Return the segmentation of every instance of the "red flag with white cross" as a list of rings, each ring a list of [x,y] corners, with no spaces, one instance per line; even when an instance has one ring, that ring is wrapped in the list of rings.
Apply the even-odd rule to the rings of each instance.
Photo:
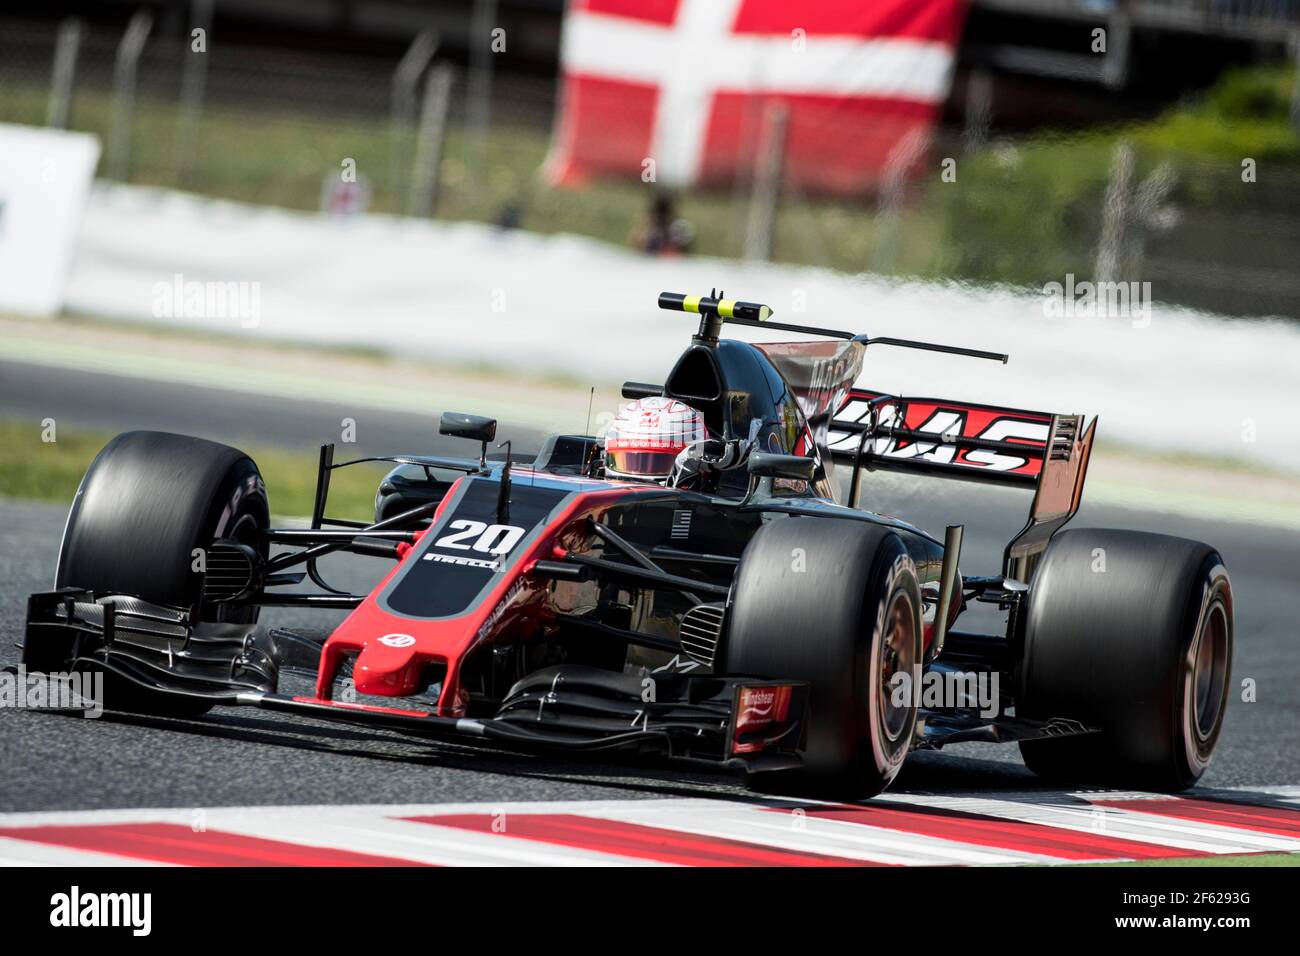
[[[815,191],[853,193],[876,187],[886,169],[908,164],[924,153],[950,87],[955,52],[965,20],[966,0],[570,0],[562,41],[563,88],[548,169],[552,182],[574,185],[594,176],[634,176],[672,186],[726,182],[753,169],[773,108],[784,110],[783,168],[786,181]]]

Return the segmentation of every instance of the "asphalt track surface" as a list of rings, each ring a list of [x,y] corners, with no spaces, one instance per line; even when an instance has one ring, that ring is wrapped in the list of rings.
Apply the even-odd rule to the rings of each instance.
[[[0,811],[113,808],[368,803],[484,802],[738,796],[745,791],[732,780],[669,766],[542,758],[402,738],[398,735],[293,718],[242,708],[220,708],[198,721],[108,714],[97,720],[0,709]],[[1213,788],[1282,785],[1300,783],[1300,649],[1293,626],[1300,608],[1300,544],[1295,534],[1262,526],[1085,504],[1074,525],[1126,527],[1200,538],[1218,546],[1233,577],[1237,614],[1234,684],[1251,677],[1256,683],[1256,703],[1232,700],[1215,761],[1201,783]],[[0,362],[0,407],[5,418],[56,418],[62,426],[103,429],[156,428],[309,451],[336,436],[343,416],[358,419],[358,452],[455,452],[460,445],[436,437],[437,408],[425,416],[358,411],[324,402],[275,401],[221,390],[186,388],[133,379]],[[995,571],[1003,543],[1021,525],[1028,502],[1025,493],[933,482],[914,484],[891,480],[872,484],[867,503],[939,533],[947,522],[967,524],[963,569],[967,574]],[[16,663],[27,594],[50,587],[65,510],[59,505],[0,500],[0,664]],[[893,788],[912,793],[1021,792],[1038,786],[1012,747],[961,745],[940,753],[914,755]],[[332,558],[329,565],[344,583],[362,587],[385,567],[374,559]],[[302,624],[302,612],[267,610],[267,621]],[[340,615],[322,611],[310,623],[326,628]],[[503,434],[525,443],[538,437],[503,426]]]

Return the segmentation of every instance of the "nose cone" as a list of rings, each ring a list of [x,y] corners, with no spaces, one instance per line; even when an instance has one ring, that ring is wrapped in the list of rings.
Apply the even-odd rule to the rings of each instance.
[[[358,693],[387,696],[408,696],[417,692],[424,661],[418,653],[415,639],[409,635],[390,634],[368,642],[358,655],[353,667],[353,680]]]

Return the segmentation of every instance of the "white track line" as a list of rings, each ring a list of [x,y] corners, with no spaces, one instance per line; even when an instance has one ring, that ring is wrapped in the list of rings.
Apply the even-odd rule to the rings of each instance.
[[[1300,840],[1245,829],[1162,816],[1131,810],[1063,802],[1060,796],[1033,802],[1017,802],[1012,800],[899,794],[880,799],[880,803],[904,809],[910,805],[962,811],[1005,819],[1215,854],[1234,854],[1267,851],[1300,852]],[[1108,799],[1111,795],[1093,794]]]

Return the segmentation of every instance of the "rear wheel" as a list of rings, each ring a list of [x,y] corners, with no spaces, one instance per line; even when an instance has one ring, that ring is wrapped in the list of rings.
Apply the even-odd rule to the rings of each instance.
[[[86,588],[99,594],[127,594],[155,603],[184,608],[199,602],[202,575],[194,570],[196,550],[206,549],[216,538],[232,538],[266,551],[258,533],[270,523],[266,489],[254,461],[238,449],[192,437],[159,432],[137,431],[118,435],[98,454],[85,475],[70,510],[60,550],[55,586]],[[210,705],[160,698],[125,689],[114,693],[114,702],[129,700],[131,709],[191,714],[205,712]],[[202,619],[230,623],[255,623],[258,608],[215,605],[200,609]]]
[[[1221,729],[1229,695],[1233,629],[1233,602],[1230,582],[1219,553],[1207,545],[1184,539],[1136,532],[1082,529],[1058,534],[1044,555],[1030,589],[1018,711],[1025,716],[1074,718],[1100,728],[1100,734],[1023,742],[1020,747],[1027,766],[1042,777],[1061,782],[1104,783],[1161,790],[1182,790],[1194,784],[1208,766]]]
[[[901,539],[892,529],[863,521],[798,517],[778,520],[763,527],[749,543],[736,572],[722,662],[727,673],[803,681],[810,685],[810,710],[805,747],[805,770],[797,774],[755,774],[755,781],[765,786],[827,789],[854,796],[871,796],[887,787],[900,768],[909,749],[916,722],[912,691],[919,682],[923,641],[920,590],[915,567]]]

